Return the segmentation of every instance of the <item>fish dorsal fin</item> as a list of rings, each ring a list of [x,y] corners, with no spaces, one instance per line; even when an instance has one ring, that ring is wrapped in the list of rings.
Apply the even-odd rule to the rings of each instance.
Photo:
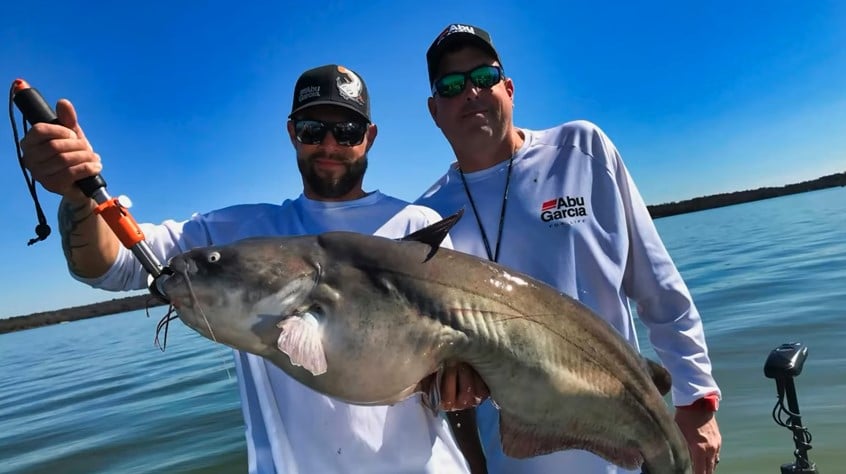
[[[659,392],[662,396],[666,395],[672,388],[672,379],[671,375],[667,370],[667,369],[658,363],[648,358],[642,357],[647,367],[648,372],[654,384]]]
[[[429,245],[431,249],[425,260],[428,260],[434,256],[451,229],[458,221],[462,216],[464,212],[464,208],[460,208],[456,213],[437,222],[414,232],[400,239],[402,241],[415,241]]]

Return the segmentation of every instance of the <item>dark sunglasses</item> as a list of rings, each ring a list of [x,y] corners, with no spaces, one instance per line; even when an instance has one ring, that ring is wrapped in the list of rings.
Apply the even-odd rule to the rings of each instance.
[[[361,121],[349,121],[331,122],[315,120],[295,120],[294,125],[296,138],[301,143],[309,145],[316,145],[321,144],[327,133],[330,129],[336,141],[339,145],[346,146],[355,146],[362,143],[368,128],[368,123]]]
[[[500,82],[504,77],[504,71],[501,66],[483,65],[467,72],[457,72],[446,74],[435,81],[432,87],[432,95],[436,94],[444,98],[454,97],[460,94],[466,86],[468,77],[476,87],[487,89],[492,87]]]

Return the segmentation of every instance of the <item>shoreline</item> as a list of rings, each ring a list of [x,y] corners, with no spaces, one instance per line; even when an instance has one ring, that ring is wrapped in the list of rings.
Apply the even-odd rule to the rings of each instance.
[[[729,193],[723,193],[656,205],[648,205],[647,207],[653,219],[694,212],[789,195],[835,187],[846,186],[846,172],[823,176],[817,179],[775,187],[764,187],[751,190],[737,191]]]
[[[113,299],[90,304],[17,316],[4,319],[0,319],[0,334],[30,329],[67,322],[75,321],[151,308],[166,305],[150,294],[141,294],[133,296]]]

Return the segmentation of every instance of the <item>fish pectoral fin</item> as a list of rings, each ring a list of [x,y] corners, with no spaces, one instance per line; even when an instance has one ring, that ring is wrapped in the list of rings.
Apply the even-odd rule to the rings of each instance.
[[[314,375],[319,375],[327,372],[327,363],[324,349],[322,343],[319,324],[313,321],[314,317],[309,318],[309,313],[305,313],[303,317],[297,315],[286,319],[278,325],[282,330],[277,341],[277,348],[287,355],[293,365],[302,367]]]
[[[613,445],[609,440],[604,440],[597,436],[587,435],[588,431],[579,426],[564,426],[558,427],[548,426],[539,427],[524,423],[518,418],[500,410],[500,433],[503,452],[508,456],[520,459],[571,449],[579,449],[591,452],[618,466],[628,469],[634,469],[641,466],[644,457],[635,447],[617,446]]]
[[[658,363],[648,358],[643,357],[647,367],[647,369],[654,384],[659,392],[662,396],[666,395],[672,388],[672,379],[671,375],[667,369]]]

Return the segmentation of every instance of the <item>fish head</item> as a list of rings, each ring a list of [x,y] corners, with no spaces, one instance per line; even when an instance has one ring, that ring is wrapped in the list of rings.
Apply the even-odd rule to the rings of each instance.
[[[383,253],[388,240],[342,233],[334,236],[269,237],[240,240],[227,245],[194,249],[173,258],[168,265],[174,274],[161,281],[161,287],[184,323],[208,339],[263,357],[303,384],[317,391],[351,403],[364,404],[383,404],[397,402],[421,390],[420,381],[438,369],[437,350],[443,345],[416,308],[410,305],[393,280],[375,266],[380,258],[392,260]],[[340,245],[364,239],[374,245],[356,251],[356,245]],[[420,261],[427,255],[430,246],[422,245],[413,252]],[[376,366],[392,374],[389,378]]]
[[[276,353],[281,321],[287,317],[305,310],[303,306],[318,277],[319,269],[306,253],[298,251],[301,243],[296,238],[274,239],[255,238],[244,240],[232,245],[197,248],[176,256],[170,260],[168,267],[174,272],[162,282],[161,288],[185,324],[205,337],[233,348],[264,356]]]

